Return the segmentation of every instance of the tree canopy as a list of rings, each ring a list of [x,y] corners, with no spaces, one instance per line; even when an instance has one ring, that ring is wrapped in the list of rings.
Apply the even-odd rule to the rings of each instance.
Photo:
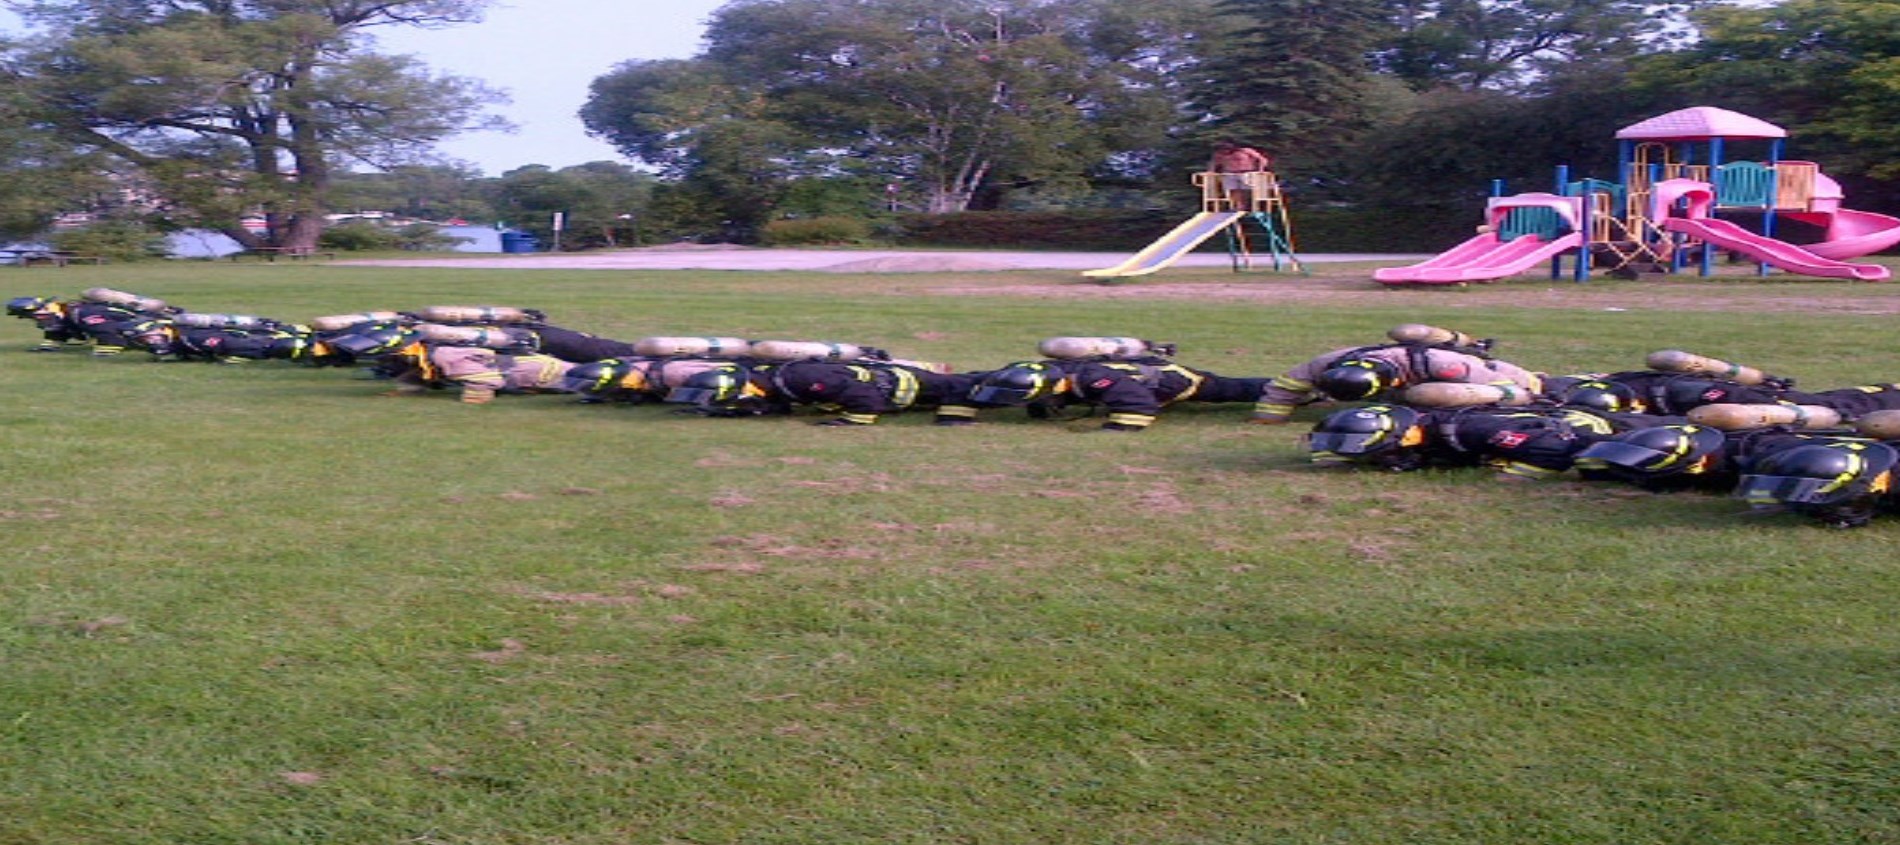
[[[268,242],[294,247],[315,245],[335,169],[357,162],[380,166],[416,163],[418,150],[452,133],[492,123],[481,110],[498,97],[471,80],[434,74],[412,57],[375,53],[367,34],[380,25],[440,26],[477,19],[489,0],[28,0],[5,4],[48,33],[5,52],[3,85],[25,120],[74,151],[105,155],[138,177],[170,223],[214,227],[250,246],[261,239],[238,224],[243,215],[262,208],[269,222]]]

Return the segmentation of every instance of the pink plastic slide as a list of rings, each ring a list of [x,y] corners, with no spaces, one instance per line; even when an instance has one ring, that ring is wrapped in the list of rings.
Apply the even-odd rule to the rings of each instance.
[[[1579,247],[1583,241],[1579,233],[1571,233],[1547,242],[1535,236],[1523,236],[1508,242],[1500,241],[1495,233],[1486,233],[1475,237],[1440,255],[1420,264],[1403,267],[1378,269],[1374,273],[1374,280],[1386,284],[1457,284],[1475,281],[1489,281],[1522,273],[1559,254]]]
[[[1839,261],[1865,256],[1891,247],[1900,242],[1900,218],[1877,213],[1847,209],[1841,209],[1828,213],[1789,212],[1782,216],[1826,228],[1826,241],[1807,245],[1803,249],[1815,255]]]
[[[1489,281],[1519,274],[1568,250],[1578,249],[1584,243],[1581,235],[1583,207],[1581,198],[1534,192],[1505,197],[1493,197],[1487,201],[1486,220],[1493,231],[1480,234],[1433,258],[1416,265],[1375,270],[1374,280],[1388,285],[1411,284],[1460,284],[1475,281]],[[1494,230],[1503,228],[1511,210],[1528,208],[1548,209],[1568,224],[1573,233],[1547,241],[1535,236],[1522,236],[1507,242],[1500,240]]]
[[[1828,241],[1804,247],[1756,234],[1732,223],[1709,216],[1714,200],[1714,189],[1707,183],[1685,179],[1670,179],[1655,185],[1651,218],[1660,220],[1665,230],[1684,233],[1714,245],[1799,274],[1818,277],[1878,281],[1890,278],[1890,271],[1882,265],[1848,263],[1829,256],[1857,257],[1900,241],[1900,220],[1877,214],[1836,208],[1826,212],[1790,213],[1790,217],[1828,227]],[[1686,217],[1672,217],[1678,200],[1687,202]]]
[[[1684,233],[1717,246],[1798,274],[1826,278],[1843,278],[1870,281],[1887,280],[1890,275],[1889,269],[1880,265],[1847,263],[1823,257],[1805,248],[1753,233],[1728,221],[1711,218],[1672,218],[1663,223],[1667,231]]]

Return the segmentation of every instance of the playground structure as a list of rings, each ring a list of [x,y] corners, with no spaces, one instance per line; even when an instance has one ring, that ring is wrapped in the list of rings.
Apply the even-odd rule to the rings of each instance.
[[[1238,174],[1203,172],[1194,174],[1193,182],[1201,191],[1201,211],[1125,261],[1113,267],[1087,271],[1082,275],[1095,278],[1124,278],[1150,274],[1167,267],[1215,235],[1225,234],[1234,272],[1253,269],[1256,255],[1265,254],[1276,271],[1285,268],[1306,272],[1295,252],[1285,198],[1276,175],[1268,170]],[[1229,190],[1222,177],[1240,177],[1241,189]],[[1245,202],[1235,200],[1235,194],[1245,192]]]
[[[1632,277],[1640,271],[1680,272],[1694,262],[1709,276],[1718,250],[1755,260],[1762,275],[1775,268],[1809,276],[1879,281],[1891,275],[1885,266],[1850,261],[1900,243],[1900,218],[1843,208],[1841,186],[1812,162],[1780,159],[1786,131],[1760,119],[1714,107],[1695,107],[1645,120],[1618,131],[1620,182],[1585,179],[1571,181],[1566,167],[1557,168],[1557,192],[1505,195],[1497,183],[1478,235],[1421,264],[1375,270],[1374,279],[1386,285],[1460,284],[1491,281],[1523,273],[1549,261],[1551,279],[1562,278],[1564,257],[1571,258],[1573,280],[1586,281],[1594,267]],[[1740,140],[1770,142],[1766,161],[1724,161],[1725,143]],[[1819,228],[1819,241],[1800,245],[1774,237],[1783,218]],[[1716,215],[1722,212],[1760,215],[1759,233]]]

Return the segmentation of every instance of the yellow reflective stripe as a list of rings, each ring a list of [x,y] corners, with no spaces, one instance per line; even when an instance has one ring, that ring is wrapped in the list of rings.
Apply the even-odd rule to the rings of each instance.
[[[875,423],[878,418],[878,414],[869,414],[845,412],[841,414],[841,418],[853,423],[869,425]]]
[[[1177,366],[1168,366],[1163,371],[1172,371],[1190,380],[1190,384],[1186,389],[1167,401],[1164,405],[1171,404],[1189,399],[1198,392],[1205,380],[1204,376],[1191,370]]]
[[[920,388],[919,381],[914,373],[900,369],[895,369],[897,384],[893,392],[892,403],[899,408],[907,408],[914,403]]]
[[[1507,462],[1500,467],[1500,471],[1504,474],[1517,477],[1540,480],[1549,479],[1561,475],[1560,471],[1535,466],[1518,462]]]
[[[1312,382],[1286,376],[1281,376],[1274,379],[1270,382],[1271,386],[1277,387],[1296,392],[1307,392],[1312,390],[1313,386]]]
[[[968,418],[975,418],[978,412],[976,408],[967,406],[958,406],[946,405],[939,408],[937,412],[937,416]]]
[[[1108,417],[1108,422],[1113,424],[1145,427],[1151,424],[1155,418],[1149,415],[1126,413],[1111,413]]]
[[[1253,410],[1257,414],[1283,416],[1291,415],[1295,407],[1289,404],[1267,403],[1262,402],[1255,405]]]

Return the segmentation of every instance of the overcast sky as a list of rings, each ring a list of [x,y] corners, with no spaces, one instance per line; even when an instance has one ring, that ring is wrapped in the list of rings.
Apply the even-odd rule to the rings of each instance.
[[[698,52],[706,18],[725,0],[502,0],[491,9],[484,23],[431,31],[378,27],[385,52],[416,54],[437,71],[481,79],[511,95],[513,103],[496,109],[520,127],[516,134],[476,133],[443,143],[439,148],[451,157],[470,162],[492,176],[526,164],[542,164],[558,168],[599,160],[624,161],[610,146],[587,137],[576,114],[587,97],[589,83],[620,62],[633,59],[687,58]],[[0,11],[0,30],[20,31],[18,18]]]

